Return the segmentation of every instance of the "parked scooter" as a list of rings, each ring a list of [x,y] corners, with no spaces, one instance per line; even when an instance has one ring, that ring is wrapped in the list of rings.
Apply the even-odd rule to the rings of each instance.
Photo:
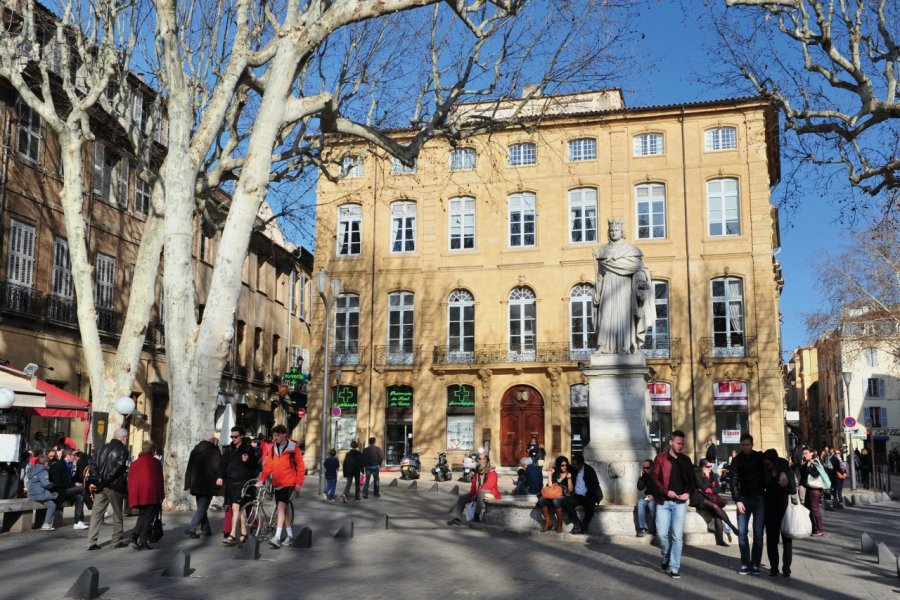
[[[436,466],[432,468],[431,472],[435,479],[438,482],[451,480],[452,476],[447,460],[447,456],[445,452],[440,452],[437,458],[437,462]]]
[[[461,480],[465,482],[471,482],[477,466],[477,459],[478,455],[474,453],[465,456],[463,462],[463,473]]]
[[[405,480],[416,479],[420,478],[421,464],[418,452],[407,453],[400,461],[401,471],[401,479]]]

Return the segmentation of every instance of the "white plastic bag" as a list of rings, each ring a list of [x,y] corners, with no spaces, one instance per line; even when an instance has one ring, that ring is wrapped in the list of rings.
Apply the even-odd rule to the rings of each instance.
[[[475,502],[473,501],[466,504],[464,510],[464,516],[467,521],[471,521],[474,519],[475,509]]]
[[[801,538],[810,536],[812,532],[812,524],[810,518],[810,511],[805,507],[799,503],[799,496],[793,495],[788,505],[782,521],[781,528],[782,534],[788,538]]]

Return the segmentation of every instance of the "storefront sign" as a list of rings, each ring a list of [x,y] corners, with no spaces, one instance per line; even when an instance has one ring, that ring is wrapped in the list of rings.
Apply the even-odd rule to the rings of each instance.
[[[448,407],[465,408],[475,408],[474,388],[472,386],[464,385],[457,385],[448,387]]]
[[[413,396],[413,388],[410,386],[393,386],[387,388],[387,408],[404,409],[412,408]]]
[[[589,386],[585,384],[577,384],[570,387],[570,411],[574,413],[587,413],[589,409]]]
[[[343,411],[356,412],[358,407],[357,388],[354,386],[337,386],[335,396],[333,399],[332,406],[341,408]]]
[[[722,429],[721,432],[721,444],[739,444],[740,442],[741,430],[737,429]]]
[[[648,391],[650,395],[651,406],[658,410],[661,408],[667,408],[671,409],[672,400],[671,393],[671,384],[663,382],[652,382],[648,384]]]
[[[714,383],[714,405],[717,407],[741,407],[746,408],[748,404],[748,386],[746,382],[740,381],[729,381],[719,381]]]

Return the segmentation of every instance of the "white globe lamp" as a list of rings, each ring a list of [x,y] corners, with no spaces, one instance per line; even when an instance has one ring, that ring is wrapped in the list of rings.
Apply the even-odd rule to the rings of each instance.
[[[12,407],[15,399],[15,393],[11,390],[7,388],[0,388],[0,409],[7,409]]]
[[[127,416],[131,415],[134,411],[136,406],[134,399],[130,397],[123,397],[118,398],[115,404],[115,408],[118,413],[123,416]]]

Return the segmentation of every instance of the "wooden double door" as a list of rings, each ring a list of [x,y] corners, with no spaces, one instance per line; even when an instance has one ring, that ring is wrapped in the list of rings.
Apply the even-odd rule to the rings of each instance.
[[[537,433],[539,443],[544,444],[544,410],[543,399],[539,392],[532,387],[523,385],[510,388],[504,395],[501,402],[501,430],[500,434],[501,450],[500,461],[502,466],[517,466],[521,458],[527,455],[526,447],[530,443],[532,433]]]

